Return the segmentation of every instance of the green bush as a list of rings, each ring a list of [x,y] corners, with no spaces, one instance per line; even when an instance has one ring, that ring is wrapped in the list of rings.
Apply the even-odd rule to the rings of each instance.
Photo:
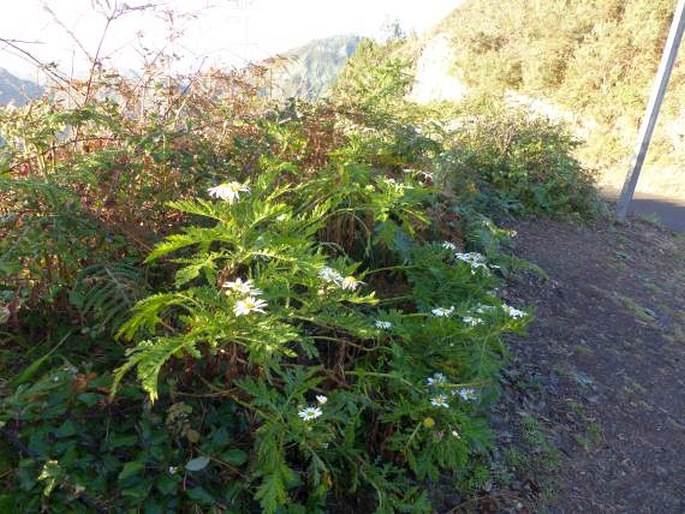
[[[66,371],[50,374],[33,386],[22,386],[3,405],[4,429],[24,455],[16,465],[18,488],[2,500],[30,509],[48,500],[54,512],[71,511],[76,500],[84,512],[96,505],[117,510],[140,504],[153,513],[187,505],[232,506],[237,513],[258,507],[267,512],[325,509],[331,496],[374,489],[378,512],[409,508],[429,511],[428,499],[415,486],[416,481],[437,481],[440,472],[467,473],[471,455],[487,451],[491,442],[479,412],[484,401],[493,394],[494,376],[505,353],[500,333],[522,329],[528,316],[504,305],[489,292],[496,282],[490,263],[481,254],[458,252],[452,244],[423,242],[412,235],[422,202],[431,194],[409,174],[402,181],[375,175],[372,169],[348,163],[335,174],[328,172],[299,186],[278,185],[279,167],[267,170],[247,186],[233,181],[210,190],[219,199],[176,202],[172,206],[215,223],[194,225],[158,244],[149,260],[180,252],[173,290],[143,299],[119,332],[124,336],[143,336],[115,377],[114,387],[133,367],[155,406],[141,411],[139,398],[122,422],[116,412],[134,396],[127,385],[112,402],[104,396],[109,379]],[[328,221],[340,216],[369,220],[362,255],[387,251],[394,255],[392,266],[352,261],[340,246],[316,239]],[[89,478],[92,467],[104,471],[96,482]]]
[[[551,216],[576,216],[587,218],[598,214],[600,207],[592,173],[584,168],[572,155],[577,142],[564,127],[543,118],[536,118],[522,112],[486,108],[473,115],[460,117],[456,128],[451,135],[451,151],[445,165],[446,180],[451,181],[454,192],[474,201],[482,212],[504,212],[518,214],[540,213]]]
[[[10,164],[3,176],[5,235],[22,242],[16,248],[2,241],[4,293],[14,294],[3,318],[19,336],[0,335],[25,369],[2,381],[0,474],[5,478],[0,495],[0,510],[11,512],[335,512],[338,505],[357,496],[360,512],[430,512],[429,490],[444,478],[471,487],[483,474],[483,462],[493,445],[483,412],[497,392],[497,373],[506,356],[504,335],[525,329],[530,314],[504,304],[494,293],[501,274],[517,263],[498,254],[500,240],[507,236],[479,211],[503,206],[524,212],[574,212],[582,209],[583,175],[566,153],[571,143],[556,128],[530,122],[481,118],[454,131],[401,98],[406,79],[395,61],[371,77],[386,85],[377,105],[338,97],[334,103],[297,103],[273,109],[246,93],[241,98],[207,95],[200,77],[184,94],[160,88],[147,115],[136,119],[121,99],[91,97],[85,105],[29,122],[25,137],[15,132],[3,154]],[[23,347],[51,348],[30,364],[21,358]],[[45,312],[57,323],[32,331],[30,322]],[[31,117],[5,119],[6,135]],[[447,183],[456,195],[440,191]],[[45,272],[53,263],[60,274]]]

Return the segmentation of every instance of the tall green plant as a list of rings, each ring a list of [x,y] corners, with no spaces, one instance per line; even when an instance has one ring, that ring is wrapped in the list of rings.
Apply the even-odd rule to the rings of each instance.
[[[175,388],[208,390],[232,402],[246,423],[242,439],[252,442],[250,466],[245,473],[256,486],[255,497],[266,512],[275,512],[302,497],[306,505],[324,507],[329,491],[349,492],[365,486],[376,489],[378,511],[415,505],[420,511],[428,508],[425,495],[415,496],[410,486],[404,493],[388,487],[389,475],[398,480],[405,464],[417,479],[437,480],[441,469],[456,472],[469,468],[469,455],[488,447],[488,434],[475,412],[482,399],[490,394],[494,374],[506,352],[499,337],[503,331],[522,329],[526,314],[502,305],[489,291],[496,281],[486,259],[479,254],[459,252],[453,244],[424,244],[414,234],[410,221],[423,218],[415,199],[429,194],[411,175],[402,181],[374,174],[372,168],[347,162],[345,167],[323,171],[319,177],[297,186],[277,185],[279,166],[254,177],[250,184],[232,181],[208,190],[215,199],[172,203],[172,207],[213,222],[189,227],[159,244],[148,258],[153,261],[176,253],[175,291],[156,294],[141,301],[120,331],[121,337],[142,339],[116,374],[115,387],[132,368],[153,401],[167,389],[159,384],[160,377],[174,377]],[[318,238],[342,215],[367,223],[367,260],[354,262],[340,246]],[[390,266],[376,268],[368,257],[382,246],[394,256]],[[394,283],[404,294],[385,292],[382,284]],[[215,371],[207,375],[206,360]]]

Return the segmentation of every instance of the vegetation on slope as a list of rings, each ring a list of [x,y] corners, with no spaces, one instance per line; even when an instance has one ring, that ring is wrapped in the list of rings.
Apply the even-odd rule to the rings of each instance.
[[[472,493],[488,478],[487,457],[493,442],[483,417],[489,401],[497,394],[497,374],[507,355],[503,335],[522,331],[531,317],[522,306],[507,306],[495,293],[501,277],[522,263],[499,253],[499,242],[508,235],[489,216],[508,212],[587,216],[595,212],[590,177],[568,154],[573,142],[558,126],[471,105],[461,116],[470,122],[455,131],[447,122],[452,113],[420,109],[404,100],[410,83],[407,62],[371,42],[350,62],[330,102],[268,104],[252,75],[214,73],[179,82],[151,71],[134,84],[109,72],[69,86],[70,104],[41,99],[23,108],[0,112],[0,236],[0,334],[2,351],[0,421],[0,511],[13,512],[119,512],[334,512],[343,505],[376,512],[431,512],[431,493],[442,479]]]
[[[550,100],[577,115],[590,129],[582,157],[594,165],[607,166],[630,157],[640,119],[643,115],[648,95],[663,49],[674,10],[674,2],[667,0],[552,0],[548,1],[516,0],[503,4],[495,0],[469,0],[437,26],[435,31],[448,34],[455,48],[453,67],[455,74],[476,90],[499,95],[507,91],[518,92],[532,97]],[[676,64],[662,111],[661,121],[650,153],[651,161],[662,166],[674,165],[669,171],[674,172],[685,160],[680,142],[684,131],[681,100],[685,82],[685,72],[682,65]],[[595,127],[584,120],[595,120],[599,125]]]
[[[336,36],[314,41],[273,58],[262,64],[269,68],[270,80],[268,93],[272,98],[284,100],[293,97],[311,100],[328,96],[348,58],[354,53],[361,39],[359,36]]]
[[[602,121],[612,121],[624,116],[635,122],[643,114],[645,97],[660,59],[673,12],[673,2],[666,0],[628,0],[560,1],[538,2],[531,0],[515,0],[503,6],[493,0],[468,1],[435,29],[449,32],[456,48],[454,67],[469,84],[483,89],[518,90],[529,94],[551,98],[581,114],[595,117]],[[682,88],[685,77],[679,66],[673,78],[674,91]],[[680,106],[674,94],[667,104],[667,112],[674,114]]]

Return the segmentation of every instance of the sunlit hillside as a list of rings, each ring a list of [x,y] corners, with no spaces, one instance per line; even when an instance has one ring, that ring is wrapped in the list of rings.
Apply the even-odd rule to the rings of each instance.
[[[449,70],[449,80],[458,82],[471,93],[497,95],[511,104],[528,106],[539,112],[572,123],[578,136],[586,140],[578,154],[584,162],[603,171],[602,183],[615,186],[620,185],[629,163],[641,119],[670,25],[675,2],[668,0],[624,0],[562,1],[514,0],[504,3],[494,0],[469,0],[440,23],[425,39],[425,50],[435,45],[436,39],[448,39],[451,49],[441,63],[435,64]],[[682,147],[685,130],[685,111],[681,105],[685,87],[685,70],[679,62],[675,68],[639,188],[646,192],[675,194],[685,198],[685,152]]]
[[[353,35],[342,35],[313,41],[301,47],[290,50],[284,54],[270,59],[266,64],[270,70],[270,89],[267,93],[276,98],[284,98],[294,97],[310,99],[326,96],[337,79],[341,69],[349,57],[355,50],[361,38]]]

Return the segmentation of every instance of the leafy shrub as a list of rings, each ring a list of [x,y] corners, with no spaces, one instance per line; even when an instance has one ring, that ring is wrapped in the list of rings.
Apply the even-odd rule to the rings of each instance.
[[[68,510],[78,500],[86,511],[94,505],[122,509],[136,502],[153,510],[187,505],[232,506],[238,513],[259,508],[266,512],[326,509],[334,495],[375,490],[378,511],[401,509],[429,510],[426,494],[417,489],[415,480],[435,482],[442,471],[467,473],[471,455],[485,452],[491,441],[478,411],[493,391],[493,378],[505,353],[500,333],[523,328],[525,314],[505,307],[489,292],[497,280],[481,255],[459,252],[453,244],[422,242],[423,211],[433,192],[418,182],[419,173],[390,178],[353,159],[355,152],[340,148],[328,167],[299,184],[281,180],[284,164],[265,160],[248,185],[231,182],[210,190],[218,199],[173,202],[171,206],[197,218],[197,223],[159,243],[148,258],[157,261],[175,253],[174,291],[157,293],[139,302],[119,334],[142,339],[116,374],[115,387],[132,368],[152,400],[160,400],[150,412],[134,409],[119,433],[71,429],[76,421],[90,424],[81,404],[89,401],[94,422],[117,419],[112,411],[131,391],[109,403],[102,394],[108,379],[92,380],[98,396],[79,397],[73,384],[84,380],[80,374],[58,378],[73,385],[43,392],[52,378],[19,390],[4,405],[5,430],[25,455],[16,464],[19,486],[3,500],[33,507],[43,501],[36,492],[43,490],[55,511]],[[164,410],[186,412],[177,439],[159,429]],[[106,471],[97,483],[89,484],[83,471],[95,462]],[[359,240],[347,241],[344,228],[354,221]],[[84,432],[100,445],[97,451],[84,438]],[[168,466],[178,467],[178,475],[168,474]],[[345,248],[364,260],[354,261]]]
[[[488,108],[478,114],[459,118],[458,127],[452,134],[452,152],[447,163],[449,177],[457,194],[461,193],[482,205],[478,208],[484,212],[541,213],[554,216],[574,215],[582,217],[591,217],[599,212],[600,207],[592,173],[582,167],[573,156],[576,141],[563,127],[546,119],[531,117],[524,112],[506,111]]]
[[[408,501],[407,495],[392,492],[375,482],[390,473],[399,481],[406,465],[418,480],[437,480],[440,470],[458,471],[468,468],[469,454],[488,448],[487,434],[472,405],[485,395],[505,353],[498,334],[523,327],[524,313],[505,309],[489,291],[495,281],[482,255],[458,253],[451,244],[424,244],[412,236],[411,221],[422,217],[415,200],[429,193],[408,175],[404,181],[374,175],[373,169],[347,164],[297,187],[275,185],[279,175],[266,172],[248,186],[233,182],[211,191],[224,201],[175,202],[173,207],[216,221],[211,227],[190,227],[160,244],[148,258],[155,259],[193,247],[176,261],[181,265],[174,278],[178,291],[154,295],[140,302],[120,334],[144,337],[117,373],[117,381],[132,368],[153,401],[159,396],[158,378],[166,367],[187,369],[183,388],[204,386],[235,404],[240,417],[253,422],[240,437],[252,442],[252,479],[258,484],[255,496],[264,511],[272,513],[302,497],[307,505],[324,506],[328,491],[348,494],[361,486],[377,489],[379,509]],[[341,215],[367,221],[361,234],[367,234],[366,256],[385,246],[394,256],[392,266],[374,268],[371,261],[353,262],[339,244],[316,240],[327,222]],[[214,361],[215,376],[204,374],[200,384],[194,376],[207,360]],[[402,293],[388,294],[382,285],[391,284]],[[370,292],[363,281],[379,288]]]
[[[228,160],[243,151],[241,133],[252,131],[239,119],[253,115],[247,109],[256,96],[257,87],[249,85],[236,74],[201,76],[192,78],[192,88],[181,79],[163,80],[153,68],[135,84],[125,77],[103,73],[85,85],[75,82],[57,87],[46,97],[21,108],[0,110],[0,164],[0,299],[10,312],[10,322],[18,329],[30,316],[91,317],[90,322],[102,328],[114,318],[110,314],[128,309],[145,288],[144,269],[128,285],[142,285],[113,310],[83,303],[82,292],[93,289],[81,279],[93,280],[81,271],[91,266],[107,269],[139,261],[151,245],[180,222],[163,208],[166,201],[180,198],[212,183]],[[120,288],[107,300],[124,299]],[[218,96],[228,87],[233,95]]]
[[[0,471],[6,479],[0,501],[3,510],[67,512],[310,512],[335,511],[337,504],[358,496],[359,510],[429,512],[428,489],[442,477],[475,484],[484,471],[480,461],[493,445],[482,412],[496,392],[496,375],[506,355],[503,334],[524,329],[530,315],[500,302],[493,290],[512,261],[498,256],[499,243],[506,235],[477,211],[505,203],[548,212],[578,209],[583,176],[565,153],[570,141],[544,125],[498,125],[485,119],[454,132],[401,98],[408,82],[401,62],[379,66],[371,80],[385,85],[372,105],[358,101],[364,90],[321,104],[293,102],[281,109],[262,105],[255,95],[230,96],[254,88],[232,80],[207,89],[199,76],[188,90],[161,88],[143,100],[148,109],[138,116],[127,106],[126,81],[115,82],[119,95],[107,96],[113,85],[89,86],[86,100],[73,109],[51,108],[44,120],[7,114],[3,155],[10,164],[4,180],[5,235],[23,242],[15,248],[2,241],[5,293],[26,294],[25,307],[8,309],[16,332],[25,331],[28,319],[51,311],[67,335],[15,379],[0,404],[0,434],[7,443],[0,454]],[[86,358],[74,350],[85,337],[103,349]],[[557,171],[562,175],[559,188],[544,187]],[[54,340],[47,326],[36,345]],[[451,184],[454,195],[440,192],[442,184]],[[61,274],[46,273],[54,263]],[[475,194],[458,184],[468,181]]]
[[[127,387],[114,402],[107,399],[112,377],[65,367],[46,375],[31,385],[21,386],[3,402],[1,434],[10,444],[0,454],[1,469],[15,468],[17,486],[14,491],[0,495],[0,509],[4,512],[122,512],[144,508],[145,512],[186,512],[192,507],[225,509],[232,502],[240,475],[236,469],[245,463],[248,454],[238,448],[231,436],[235,418],[232,406],[224,402],[201,403],[191,398],[164,406],[166,410],[154,412],[147,408],[138,389]],[[196,453],[214,454],[211,469],[203,470],[210,463]]]

